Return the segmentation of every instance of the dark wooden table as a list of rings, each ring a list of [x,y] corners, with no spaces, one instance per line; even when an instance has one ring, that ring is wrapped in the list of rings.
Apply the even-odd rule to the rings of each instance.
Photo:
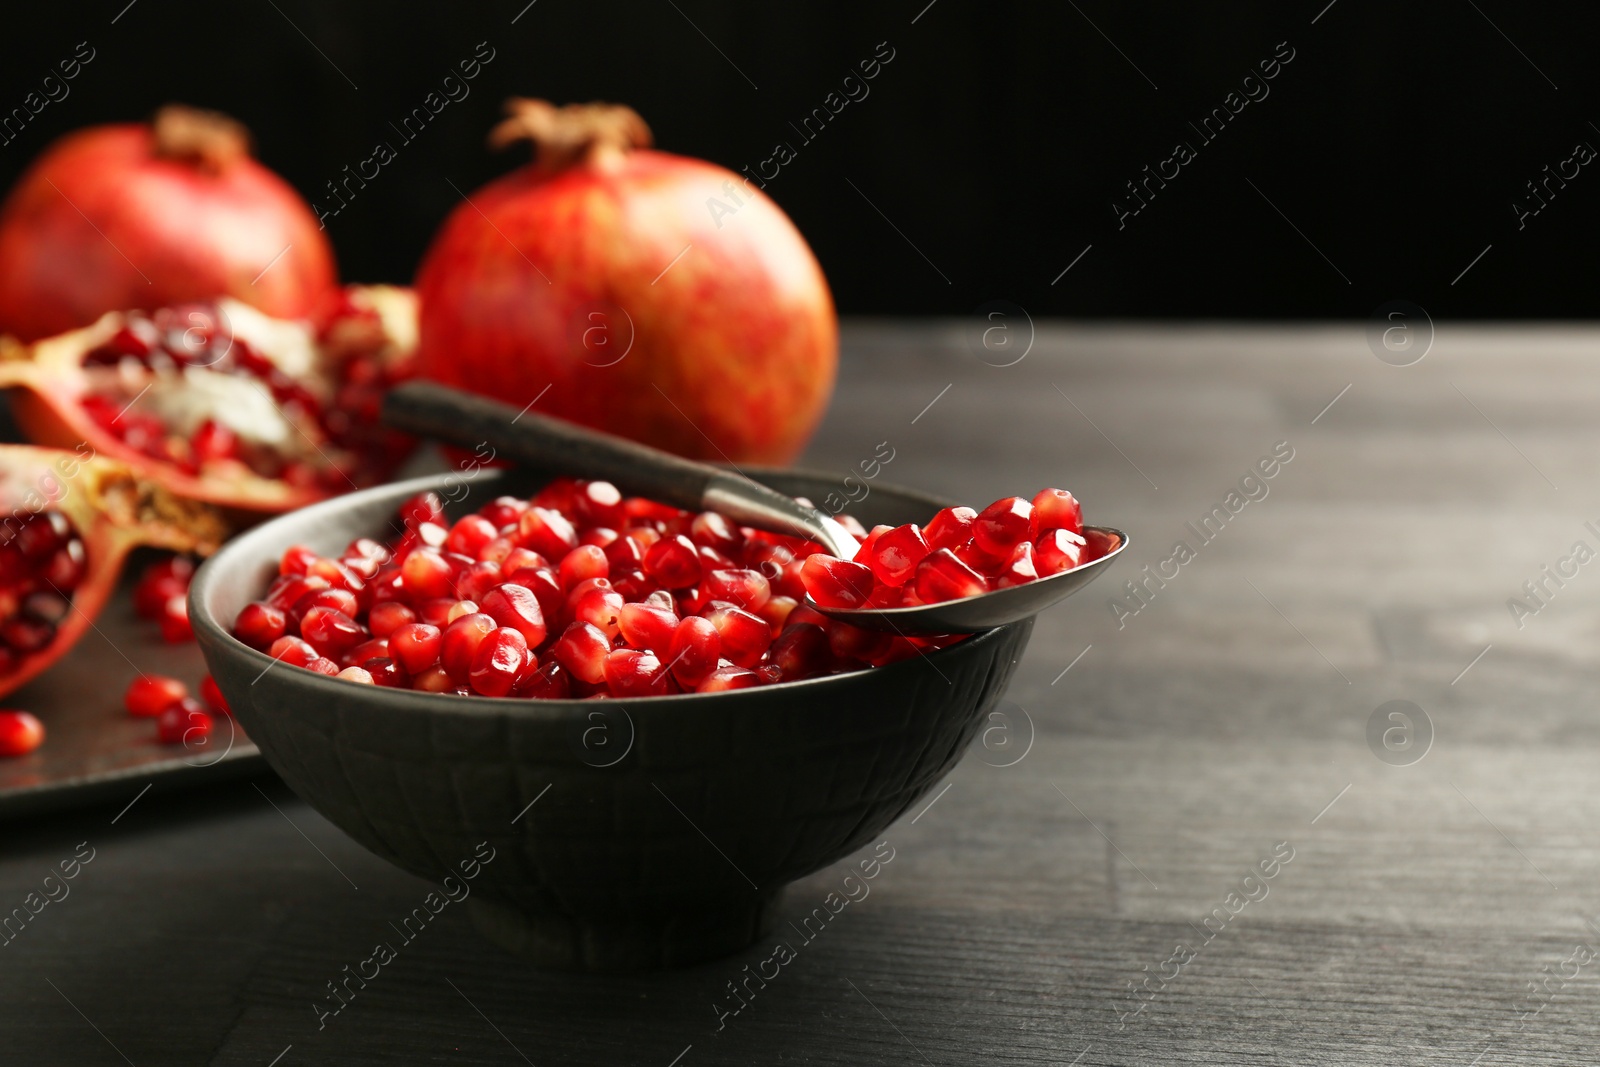
[[[790,1062],[821,1064],[1573,1064],[1600,1057],[1600,803],[1596,649],[1600,562],[1565,561],[1578,541],[1600,551],[1600,477],[1593,420],[1600,398],[1599,331],[1540,327],[1443,329],[1423,362],[1401,369],[1376,360],[1359,329],[1045,327],[1017,365],[989,366],[965,345],[963,324],[854,323],[848,332],[844,377],[809,461],[846,472],[888,440],[896,457],[880,476],[976,502],[1049,484],[1069,487],[1134,544],[1103,582],[1041,618],[1005,713],[928,804],[885,832],[896,854],[870,888],[719,1030],[728,984],[767,949],[677,973],[620,979],[537,973],[486,944],[452,907],[320,1032],[313,1005],[430,887],[365,853],[270,779],[143,799],[112,825],[125,801],[0,827],[0,907],[11,909],[86,841],[95,858],[0,955],[0,1061],[21,1064],[595,1064],[655,1067]],[[785,907],[804,916],[841,881],[843,864],[796,884]],[[1150,565],[1145,606],[1120,618],[1107,603]],[[1294,455],[1269,481],[1239,483],[1281,441]],[[1192,530],[1233,492],[1237,511],[1207,543]],[[1577,572],[1557,587],[1542,567]],[[1181,539],[1193,558],[1167,564]]]

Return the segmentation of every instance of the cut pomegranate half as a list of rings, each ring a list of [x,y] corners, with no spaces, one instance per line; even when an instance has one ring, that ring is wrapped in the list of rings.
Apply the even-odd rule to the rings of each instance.
[[[185,497],[253,512],[279,512],[382,480],[409,451],[409,440],[378,425],[383,389],[409,375],[416,334],[415,299],[410,290],[384,286],[351,286],[317,323],[273,319],[231,298],[161,310],[109,313],[90,326],[24,346],[0,338],[0,386],[14,387],[13,408],[24,431],[35,442],[71,448],[83,442]]]
[[[87,444],[78,452],[18,445],[0,445],[0,697],[32,679],[67,651],[91,624],[115,587],[123,561],[131,548],[147,546],[202,553],[211,552],[228,532],[218,512],[211,507],[177,496],[153,481],[139,477],[126,464],[90,454]]]

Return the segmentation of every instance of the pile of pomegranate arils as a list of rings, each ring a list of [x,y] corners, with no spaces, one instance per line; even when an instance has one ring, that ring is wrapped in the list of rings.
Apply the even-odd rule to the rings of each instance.
[[[82,358],[91,387],[80,403],[100,428],[146,455],[174,463],[190,474],[223,473],[241,466],[262,477],[282,479],[292,485],[338,491],[375,481],[374,474],[390,467],[398,436],[380,426],[378,412],[384,391],[406,374],[383,360],[375,337],[360,336],[351,323],[377,313],[352,305],[347,294],[337,314],[315,335],[301,323],[277,322],[234,300],[149,311],[128,311],[122,328]]]
[[[0,546],[0,674],[13,670],[20,658],[45,648],[54,638],[56,629],[71,609],[71,602],[87,568],[84,542],[68,518],[60,511],[48,510],[25,516]]]
[[[1115,546],[1098,530],[1084,531],[1080,503],[1067,491],[1047,487],[1031,500],[1006,496],[979,512],[967,507],[942,508],[923,529],[914,524],[874,527],[851,562],[818,552],[806,558],[801,572],[805,590],[819,607],[843,609],[911,607],[960,599],[1049,577],[1100,558]]]
[[[243,607],[234,623],[235,637],[285,663],[360,683],[463,695],[560,699],[635,697],[730,690],[881,666],[954,643],[966,636],[901,636],[870,631],[829,618],[804,604],[815,560],[830,574],[841,564],[808,540],[738,526],[717,512],[692,513],[641,498],[624,498],[611,483],[560,479],[527,500],[504,496],[450,524],[438,495],[425,492],[405,502],[398,513],[403,532],[390,546],[360,538],[334,559],[300,545],[288,548],[264,597]],[[904,536],[884,542],[888,534],[917,527],[878,528],[870,534],[845,515],[839,518],[863,543],[862,556],[895,575]],[[972,509],[945,509],[929,525],[940,532],[975,525]],[[1038,540],[1083,546],[1080,535],[1053,527]]]

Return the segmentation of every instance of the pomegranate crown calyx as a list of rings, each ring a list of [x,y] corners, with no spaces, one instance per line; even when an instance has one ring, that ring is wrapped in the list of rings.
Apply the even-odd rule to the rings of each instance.
[[[650,147],[653,141],[650,129],[637,113],[624,105],[603,103],[577,104],[558,107],[546,101],[514,97],[505,103],[506,118],[495,127],[488,138],[492,148],[501,149],[519,141],[529,140],[535,145],[537,165],[542,169],[557,170],[603,155],[621,155],[632,149]]]
[[[190,161],[213,173],[220,173],[239,160],[250,157],[251,137],[244,125],[222,113],[198,109],[179,104],[168,104],[157,112],[152,123],[156,152],[159,156]]]

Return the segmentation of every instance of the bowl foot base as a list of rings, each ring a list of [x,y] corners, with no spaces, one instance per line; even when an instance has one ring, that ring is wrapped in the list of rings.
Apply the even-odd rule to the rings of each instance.
[[[537,965],[552,969],[586,972],[629,972],[688,966],[731,954],[751,945],[773,926],[780,889],[743,901],[722,902],[714,908],[661,915],[623,915],[603,920],[548,911],[524,911],[505,903],[475,895],[466,904],[476,930],[496,945]]]

